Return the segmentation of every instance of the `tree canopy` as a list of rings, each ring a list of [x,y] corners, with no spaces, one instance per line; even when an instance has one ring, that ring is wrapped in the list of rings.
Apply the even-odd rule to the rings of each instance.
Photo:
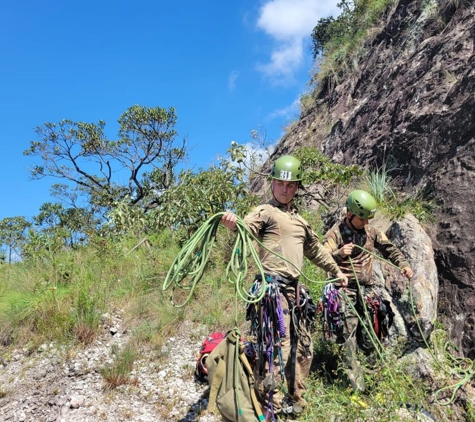
[[[5,218],[0,221],[0,244],[7,246],[8,250],[8,262],[11,263],[15,253],[19,255],[20,248],[26,237],[25,232],[32,225],[25,218],[21,216],[11,217]]]
[[[186,140],[177,141],[178,135],[175,129],[177,116],[174,108],[148,107],[134,105],[125,111],[118,120],[119,126],[117,139],[109,139],[105,132],[106,123],[102,120],[97,123],[75,122],[71,120],[63,120],[58,123],[46,123],[36,128],[35,132],[38,138],[30,143],[30,148],[23,154],[37,157],[40,161],[30,169],[30,175],[34,180],[49,176],[64,180],[66,183],[53,185],[53,194],[72,204],[79,197],[86,197],[89,204],[94,207],[110,209],[114,202],[128,198],[131,204],[141,203],[147,207],[147,201],[156,201],[156,193],[172,186],[175,174],[175,168],[186,156]],[[120,180],[126,180],[125,184]]]

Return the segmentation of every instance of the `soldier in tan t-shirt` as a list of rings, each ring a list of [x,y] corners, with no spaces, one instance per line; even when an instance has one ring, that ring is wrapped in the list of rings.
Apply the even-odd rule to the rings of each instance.
[[[302,170],[300,161],[292,156],[283,156],[275,161],[271,173],[271,189],[274,197],[269,203],[258,206],[243,219],[246,225],[266,248],[260,248],[260,258],[266,277],[266,285],[269,292],[276,292],[275,307],[281,306],[286,333],[276,343],[271,345],[266,342],[268,353],[272,353],[272,357],[267,360],[265,354],[258,355],[255,367],[256,391],[261,400],[267,420],[273,420],[280,413],[300,413],[307,404],[301,394],[305,389],[304,381],[309,373],[313,351],[310,334],[300,326],[294,328],[291,323],[297,296],[298,307],[306,293],[305,289],[298,281],[305,257],[313,263],[341,280],[342,285],[346,286],[347,279],[331,256],[319,241],[307,222],[299,215],[292,202],[302,180]],[[233,213],[226,213],[222,219],[223,226],[235,231],[237,218]],[[291,351],[293,343],[296,350],[293,360]],[[286,375],[283,383],[282,374]],[[255,308],[261,309],[258,303]]]
[[[358,284],[364,289],[366,295],[372,293],[373,255],[359,248],[361,247],[372,253],[378,251],[383,257],[399,267],[407,278],[412,278],[413,272],[408,262],[400,250],[392,244],[384,233],[369,224],[369,220],[374,217],[377,205],[375,199],[368,193],[362,190],[356,190],[351,192],[346,202],[347,214],[345,218],[334,225],[324,236],[323,245],[330,252],[342,271],[348,276],[349,282],[348,286],[345,290],[346,295],[340,294],[342,321],[341,330],[337,341],[343,344],[344,350],[343,359],[347,376],[353,388],[360,391],[365,390],[363,374],[358,360],[356,356],[358,347],[357,335],[358,317],[353,311],[357,306],[361,296],[358,290]],[[345,302],[345,295],[354,305]]]

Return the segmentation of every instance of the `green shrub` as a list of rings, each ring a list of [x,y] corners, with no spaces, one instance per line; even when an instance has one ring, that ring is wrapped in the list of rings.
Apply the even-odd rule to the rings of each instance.
[[[409,213],[415,216],[421,224],[433,223],[435,220],[434,213],[438,205],[436,201],[432,199],[425,199],[420,193],[401,200],[397,199],[391,201],[384,205],[385,212],[393,219],[400,219]]]
[[[332,163],[331,160],[318,150],[312,147],[297,148],[293,153],[295,157],[300,159],[304,169],[303,184],[306,185],[312,184],[318,182],[324,185],[324,187],[328,189],[332,186],[347,186],[353,178],[362,174],[362,170],[356,165],[347,166],[339,164]]]
[[[337,5],[341,10],[340,14],[336,17],[321,18],[313,30],[312,34],[313,50],[313,57],[316,58],[320,57],[322,62],[317,73],[317,79],[321,80],[329,75],[325,69],[336,69],[336,74],[343,74],[353,67],[351,64],[352,60],[360,54],[362,54],[361,45],[370,33],[370,29],[379,22],[384,13],[394,4],[394,0],[360,0],[350,1],[344,0]]]

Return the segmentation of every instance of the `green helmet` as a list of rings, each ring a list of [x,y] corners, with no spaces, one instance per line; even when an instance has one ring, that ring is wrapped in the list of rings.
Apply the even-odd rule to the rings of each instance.
[[[346,203],[347,210],[353,214],[365,220],[370,219],[374,217],[376,211],[377,205],[376,201],[372,195],[365,191],[361,190],[355,190],[349,194]]]
[[[301,181],[303,172],[300,160],[294,157],[289,155],[285,155],[277,159],[274,163],[272,167],[271,174],[271,178],[274,179],[286,181]]]

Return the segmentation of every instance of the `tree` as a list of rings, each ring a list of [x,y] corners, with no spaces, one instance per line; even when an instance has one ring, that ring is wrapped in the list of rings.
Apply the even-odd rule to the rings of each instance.
[[[34,225],[42,232],[46,235],[60,238],[64,246],[72,247],[86,238],[88,232],[93,231],[97,222],[95,220],[92,212],[82,208],[65,208],[62,204],[56,203],[51,203],[47,202],[40,207],[39,214],[33,218]]]
[[[109,214],[109,226],[114,235],[128,233],[140,234],[169,229],[174,231],[179,239],[188,239],[192,234],[202,223],[215,214],[230,209],[236,211],[240,216],[248,212],[251,206],[257,204],[257,198],[248,191],[248,184],[245,180],[246,168],[235,164],[228,160],[221,159],[219,165],[194,172],[190,170],[183,170],[179,174],[175,185],[162,193],[159,197],[161,205],[149,210],[139,209],[133,206],[124,206],[124,202],[119,202]]]
[[[250,207],[257,204],[257,198],[248,191],[248,183],[244,181],[243,177],[246,170],[242,167],[233,165],[228,161],[222,159],[218,166],[212,166],[206,170],[202,169],[196,173],[188,170],[180,173],[179,182],[176,186],[164,193],[162,206],[153,211],[153,214],[163,227],[168,227],[180,230],[186,240],[200,225],[214,214],[228,210],[234,210],[240,215],[247,213]]]
[[[317,58],[321,54],[325,55],[342,50],[351,51],[358,47],[360,41],[367,34],[367,30],[378,22],[381,16],[393,3],[389,0],[378,1],[362,0],[342,0],[336,5],[341,11],[336,18],[330,17],[320,19],[314,29],[311,36],[313,45],[313,59]]]
[[[167,109],[159,107],[150,108],[134,105],[119,117],[118,140],[109,140],[105,133],[105,122],[101,120],[97,124],[64,120],[58,123],[47,123],[36,128],[35,132],[39,139],[31,142],[28,150],[24,151],[24,155],[37,157],[42,161],[29,170],[33,179],[52,177],[66,180],[70,185],[60,184],[54,185],[53,193],[70,203],[85,196],[93,211],[110,209],[114,203],[128,197],[131,204],[143,203],[154,192],[169,188],[173,183],[176,165],[185,159],[185,139],[177,143],[177,133],[174,128],[177,118],[174,107]],[[119,183],[119,174],[126,177],[126,184]],[[146,181],[149,173],[155,174],[153,182]]]
[[[335,20],[332,16],[325,18],[321,18],[318,22],[313,31],[311,36],[313,44],[313,58],[316,59],[324,50],[325,45],[329,42],[332,36],[331,29],[334,24]]]
[[[31,223],[26,220],[23,216],[11,217],[5,218],[0,221],[0,241],[2,245],[6,245],[8,249],[8,261],[11,265],[13,253],[18,251],[19,248],[26,237],[25,231],[26,233],[27,228],[31,226]]]
[[[260,126],[257,129],[250,131],[251,141],[245,144],[239,144],[234,141],[231,142],[231,146],[228,150],[229,158],[234,165],[240,167],[241,177],[250,183],[257,175],[261,174],[260,170],[275,148],[276,145],[267,140],[267,131]]]

